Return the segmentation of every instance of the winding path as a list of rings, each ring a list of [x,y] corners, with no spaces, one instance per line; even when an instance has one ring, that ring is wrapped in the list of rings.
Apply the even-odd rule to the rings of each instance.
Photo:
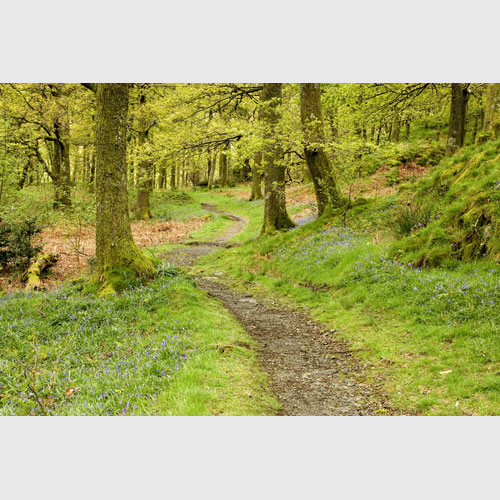
[[[224,284],[223,275],[213,276],[195,277],[199,286],[223,305],[259,344],[258,350],[262,367],[269,375],[270,387],[276,398],[282,405],[281,415],[362,415],[387,414],[389,409],[384,397],[378,390],[379,385],[365,383],[362,366],[353,356],[346,343],[335,336],[334,331],[328,330],[301,313],[274,303],[270,298],[255,298],[250,294],[241,295]],[[217,211],[214,205],[204,204],[203,209],[228,216],[235,222],[222,236],[210,242],[193,242],[166,255],[167,260],[181,266],[192,266],[198,257],[209,253],[220,247],[232,246],[228,241],[243,230],[248,220],[232,214]]]

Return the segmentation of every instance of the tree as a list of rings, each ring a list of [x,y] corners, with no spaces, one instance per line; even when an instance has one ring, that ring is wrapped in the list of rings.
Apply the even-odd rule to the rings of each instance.
[[[265,189],[264,216],[262,232],[266,233],[276,230],[291,228],[295,225],[288,215],[286,208],[285,179],[285,167],[282,160],[282,148],[276,137],[277,128],[280,117],[280,109],[282,94],[282,83],[264,83],[260,99],[261,107],[259,111],[259,115],[264,127],[263,137],[264,143],[262,155]]]
[[[308,168],[312,178],[315,190],[319,215],[323,214],[327,206],[334,207],[340,206],[341,198],[337,185],[331,163],[324,149],[325,139],[321,103],[320,87],[318,83],[300,83],[300,102],[301,118],[305,143],[304,152]]]
[[[250,197],[248,201],[259,200],[263,198],[261,186],[262,174],[261,170],[261,166],[262,152],[256,153],[251,161],[253,162],[252,167],[252,184]]]
[[[150,193],[153,187],[152,170],[152,163],[147,150],[149,142],[149,134],[151,129],[156,123],[149,115],[146,105],[146,97],[147,85],[140,85],[138,89],[139,93],[139,108],[137,111],[137,143],[139,155],[139,159],[137,173],[137,215],[138,219],[145,220],[152,218],[150,203]]]
[[[15,91],[15,95],[19,97],[19,101],[15,106],[12,98],[12,117],[20,126],[30,126],[32,141],[36,142],[36,156],[52,181],[54,186],[54,208],[71,208],[70,149],[70,120],[69,101],[75,87],[69,84],[11,84],[11,88]],[[44,142],[48,155],[47,163],[40,153],[38,145],[39,140]]]
[[[456,83],[451,83],[451,95],[450,112],[448,137],[446,149],[446,155],[449,156],[453,155],[458,149],[464,145],[465,139],[465,129],[467,104],[469,97],[468,84]]]
[[[484,111],[484,118],[483,127],[489,138],[495,138],[500,136],[500,83],[490,83],[487,87],[486,101]]]
[[[126,157],[127,141],[127,120],[129,97],[129,84],[119,83],[104,83],[100,84],[85,84],[96,92],[96,190],[96,271],[102,286],[100,293],[104,295],[118,291],[120,286],[118,277],[124,274],[148,278],[154,276],[154,262],[138,248],[133,240],[129,218]]]

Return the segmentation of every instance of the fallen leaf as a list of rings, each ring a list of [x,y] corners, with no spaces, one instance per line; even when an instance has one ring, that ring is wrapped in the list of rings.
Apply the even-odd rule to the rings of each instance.
[[[445,375],[452,372],[452,370],[446,370],[438,372],[443,375]]]
[[[65,396],[68,397],[72,396],[73,394],[79,390],[79,388],[77,387],[72,386],[68,388],[67,388],[65,392]]]

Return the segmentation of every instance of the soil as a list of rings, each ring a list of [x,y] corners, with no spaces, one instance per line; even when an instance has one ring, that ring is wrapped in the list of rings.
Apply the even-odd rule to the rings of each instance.
[[[95,257],[95,224],[84,224],[79,227],[74,224],[45,227],[34,243],[40,245],[43,253],[56,253],[59,257],[55,265],[51,267],[50,272],[42,276],[42,283],[45,288],[50,288],[59,282],[77,277],[88,269],[89,258]],[[164,243],[175,243],[184,240],[190,232],[200,229],[207,220],[206,216],[194,218],[188,221],[135,221],[130,224],[135,243],[141,248],[158,246]],[[13,292],[24,289],[25,283],[21,282],[20,276],[14,277],[10,271],[0,272],[0,287],[9,292]]]
[[[261,365],[268,374],[271,389],[282,406],[281,415],[369,415],[393,413],[381,390],[382,383],[366,382],[366,368],[353,355],[347,344],[332,331],[313,321],[303,313],[278,304],[269,298],[254,297],[249,293],[243,295],[228,286],[221,272],[213,276],[195,276],[198,285],[222,304],[257,342]],[[208,243],[199,242],[176,250],[164,256],[167,260],[180,266],[192,266],[198,257],[209,253],[220,247],[230,246],[229,240],[244,228],[247,221],[241,217],[225,213],[235,222],[224,235]],[[213,205],[204,205],[203,209],[219,213]]]

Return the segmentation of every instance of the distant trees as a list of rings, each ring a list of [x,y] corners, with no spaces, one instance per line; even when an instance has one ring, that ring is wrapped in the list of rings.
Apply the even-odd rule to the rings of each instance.
[[[487,133],[487,137],[495,138],[500,136],[500,83],[489,83],[487,87],[486,99],[484,111],[484,115],[483,130]]]
[[[54,198],[53,205],[55,209],[65,208],[70,209],[72,204],[71,196],[70,153],[71,142],[70,131],[70,117],[69,102],[75,86],[66,84],[10,84],[14,91],[10,105],[10,111],[12,119],[29,134],[31,140],[28,144],[27,138],[20,133],[19,142],[29,147],[52,181],[54,188]],[[40,144],[44,144],[48,155],[44,158],[40,150]],[[16,102],[15,97],[19,97]]]
[[[149,142],[149,137],[150,131],[155,123],[154,119],[150,116],[146,107],[146,97],[147,87],[144,85],[139,85],[138,92],[139,94],[138,99],[139,101],[137,113],[137,143],[139,156],[137,170],[137,219],[146,220],[152,217],[150,202],[150,193],[153,187],[153,166],[147,150],[147,146]]]
[[[121,266],[133,268],[142,258],[137,249],[122,252],[122,248],[131,248],[127,194],[127,182],[133,197],[136,219],[149,219],[152,213],[150,195],[153,190],[198,187],[216,188],[251,181],[250,201],[265,198],[262,232],[291,228],[294,224],[287,214],[285,184],[312,180],[319,215],[343,203],[340,185],[353,185],[358,177],[383,166],[415,160],[435,164],[444,153],[451,155],[466,143],[484,140],[500,136],[500,84],[432,83],[323,84],[313,83],[138,84],[127,87],[125,107],[125,86],[86,84],[95,91],[95,97],[77,84],[40,83],[36,84],[0,84],[2,99],[1,131],[3,156],[0,166],[0,204],[13,193],[35,183],[53,188],[53,206],[59,209],[72,207],[72,198],[97,191],[99,237],[98,260],[99,273]],[[151,265],[145,264],[146,268],[138,271],[146,275],[151,272]],[[412,147],[401,144],[403,140],[412,141]],[[112,247],[106,247],[105,239],[112,240]],[[448,138],[443,139],[448,124]],[[111,226],[110,212],[116,226]]]

